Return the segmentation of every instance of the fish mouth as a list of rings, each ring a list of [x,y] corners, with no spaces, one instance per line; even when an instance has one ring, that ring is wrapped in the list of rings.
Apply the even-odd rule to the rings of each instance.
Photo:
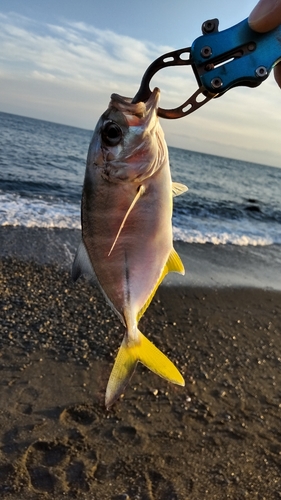
[[[123,114],[128,115],[135,116],[141,119],[145,118],[146,121],[151,119],[154,112],[157,115],[158,104],[160,99],[160,89],[157,87],[155,87],[150,96],[146,102],[140,102],[134,103],[132,98],[124,97],[114,93],[111,95],[111,99],[109,107],[114,108],[122,112]]]
[[[157,87],[155,87],[150,96],[148,100],[147,100],[145,104],[147,112],[152,110],[153,111],[157,111],[158,107],[159,107],[158,105],[160,98],[160,89]]]

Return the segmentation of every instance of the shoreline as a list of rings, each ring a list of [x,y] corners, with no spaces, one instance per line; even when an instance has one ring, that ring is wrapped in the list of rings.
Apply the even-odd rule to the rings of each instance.
[[[186,381],[185,389],[168,383],[139,365],[124,395],[110,411],[106,411],[104,405],[105,388],[124,330],[98,290],[82,279],[73,285],[67,270],[58,265],[44,265],[8,257],[1,260],[1,312],[0,361],[1,379],[0,402],[0,440],[2,444],[0,462],[0,494],[6,500],[34,500],[43,495],[46,500],[73,498],[89,500],[151,500],[195,500],[207,498],[211,500],[261,498],[277,498],[281,490],[281,435],[280,431],[281,405],[281,293],[277,290],[231,287],[220,288],[179,286],[160,286],[151,304],[140,323],[140,330],[177,364]]]
[[[186,270],[185,276],[170,273],[165,279],[162,285],[186,286],[193,288],[199,287],[216,288],[226,288],[233,287],[281,290],[281,245],[262,246],[245,246],[187,243],[175,241],[174,246],[181,258]],[[3,243],[0,248],[0,257],[13,257],[25,261],[38,263],[44,265],[57,265],[63,269],[70,270],[81,236],[80,230],[74,229],[55,229],[11,227],[0,227],[0,239]]]

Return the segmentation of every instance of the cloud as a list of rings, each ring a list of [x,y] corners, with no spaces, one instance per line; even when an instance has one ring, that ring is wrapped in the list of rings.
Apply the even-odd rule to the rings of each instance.
[[[69,99],[68,106],[77,108],[73,101],[73,93],[76,100],[83,101],[86,93],[89,103],[103,100],[103,107],[107,105],[111,93],[115,92],[132,97],[137,91],[143,74],[148,65],[161,54],[170,51],[173,47],[159,46],[149,42],[145,42],[126,36],[119,35],[109,30],[101,30],[81,22],[77,23],[64,22],[59,24],[41,24],[11,12],[8,16],[0,15],[0,43],[2,48],[0,56],[0,73],[2,81],[2,90],[6,92],[5,99],[6,104],[15,102],[14,82],[18,81],[19,91],[16,100],[19,101],[19,95],[28,104],[28,108],[32,110],[32,93],[34,105],[38,106],[41,94],[44,107],[49,96],[50,107],[54,107],[53,101],[57,95],[58,101],[57,106],[63,115],[61,103],[61,90]],[[183,83],[183,79],[178,79],[176,70],[173,76],[166,74],[163,78],[163,87],[167,91],[168,103],[174,105],[177,101],[177,94]],[[84,126],[88,125],[87,119]],[[96,107],[100,112],[100,106]],[[45,112],[42,108],[44,118]]]
[[[43,24],[14,13],[4,15],[0,13],[0,66],[1,88],[0,109],[6,111],[92,129],[100,114],[104,111],[112,92],[132,97],[137,91],[144,71],[155,58],[174,49],[122,35],[109,30],[101,30],[88,24],[63,21],[52,24]],[[281,105],[281,93],[271,77],[257,89],[234,89],[203,107],[195,113],[181,120],[163,122],[168,143],[175,146],[188,148],[266,163],[279,165],[281,116],[279,112]],[[198,87],[190,67],[184,67],[166,69],[155,75],[151,83],[151,89],[155,84],[161,88],[161,106],[170,108],[182,104]]]
[[[15,14],[0,17],[0,27],[1,59],[2,72],[16,71],[32,78],[40,75],[41,80],[46,74],[46,79],[50,82],[50,76],[61,82],[70,81],[74,84],[90,86],[99,92],[101,88],[111,87],[111,81],[116,82],[116,91],[118,91],[118,82],[126,83],[126,87],[137,86],[144,71],[149,64],[163,49],[126,36],[122,36],[108,30],[103,31],[82,23],[66,23],[62,25],[41,25]]]

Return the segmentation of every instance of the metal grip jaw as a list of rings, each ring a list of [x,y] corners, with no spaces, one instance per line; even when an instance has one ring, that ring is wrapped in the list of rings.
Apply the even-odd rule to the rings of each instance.
[[[163,55],[156,59],[147,69],[143,76],[140,87],[132,102],[136,103],[141,101],[146,102],[151,94],[150,86],[149,85],[152,78],[158,71],[166,67],[188,65],[192,65],[192,61],[190,57],[190,47],[185,48],[170,52]],[[212,91],[211,93],[205,93],[205,88],[204,90],[201,85],[192,96],[187,99],[184,103],[176,108],[170,109],[164,109],[160,107],[158,109],[158,116],[168,119],[174,119],[186,116],[200,107],[217,94]]]
[[[192,113],[211,99],[220,96],[233,87],[240,86],[256,87],[266,79],[274,65],[281,61],[281,25],[268,33],[257,33],[250,28],[247,19],[232,27],[221,32],[218,31],[219,19],[214,19],[203,22],[202,29],[203,34],[193,42],[192,46],[165,54],[154,61],[148,68],[143,76],[139,90],[132,102],[147,101],[151,93],[149,85],[155,73],[168,66],[191,65],[199,87],[182,105],[172,109],[158,108],[158,115],[164,118],[173,119],[182,117]]]

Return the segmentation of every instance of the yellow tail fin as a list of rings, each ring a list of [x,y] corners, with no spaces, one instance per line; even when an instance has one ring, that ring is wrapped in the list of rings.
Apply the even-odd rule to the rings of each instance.
[[[134,343],[124,338],[120,348],[107,385],[105,400],[105,404],[108,409],[112,405],[124,391],[133,373],[138,362],[140,362],[155,373],[173,383],[183,386],[185,385],[184,379],[178,370],[172,362],[153,344],[139,331],[139,340]]]

